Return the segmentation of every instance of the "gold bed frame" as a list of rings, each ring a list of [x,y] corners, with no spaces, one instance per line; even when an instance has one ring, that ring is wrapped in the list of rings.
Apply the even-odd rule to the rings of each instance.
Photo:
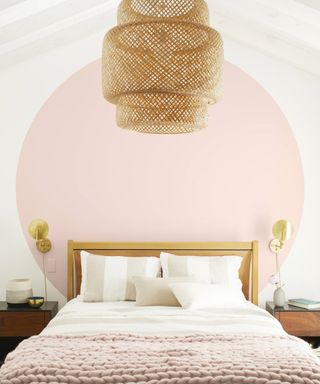
[[[84,250],[94,254],[101,255],[136,257],[154,256],[159,257],[162,250],[177,255],[212,256],[231,255],[238,255],[244,257],[239,271],[239,275],[243,285],[243,292],[247,299],[253,303],[258,305],[258,241],[244,242],[80,242],[68,240],[68,289],[67,298],[70,300],[80,293],[81,279],[81,269],[80,252]]]

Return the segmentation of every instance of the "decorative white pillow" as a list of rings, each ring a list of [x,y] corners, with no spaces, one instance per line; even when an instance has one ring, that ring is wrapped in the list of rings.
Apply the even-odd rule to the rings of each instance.
[[[178,283],[170,283],[169,286],[176,298],[184,309],[218,308],[232,308],[244,306],[246,301],[242,291],[238,288],[222,284],[211,284],[176,282]]]
[[[190,276],[191,275],[198,277],[203,282],[214,284],[225,284],[242,288],[242,283],[239,277],[239,271],[243,258],[239,256],[179,256],[163,252],[161,252],[160,257],[163,277]]]
[[[156,257],[135,257],[113,256],[106,256],[94,255],[81,250],[81,258],[82,280],[80,293],[84,302],[90,302],[116,301],[129,300],[135,300],[135,287],[132,280],[132,276],[138,276],[155,277],[160,276],[160,260]]]
[[[176,298],[169,286],[170,283],[183,282],[198,282],[199,280],[191,275],[187,277],[158,278],[142,277],[133,277],[133,281],[135,285],[136,289],[136,306],[180,306],[179,302]]]

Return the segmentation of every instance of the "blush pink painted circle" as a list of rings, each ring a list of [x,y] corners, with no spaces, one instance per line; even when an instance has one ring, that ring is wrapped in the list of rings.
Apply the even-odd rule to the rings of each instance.
[[[274,259],[266,247],[271,237],[271,223],[280,218],[290,219],[297,230],[303,206],[303,173],[298,149],[291,129],[285,117],[271,96],[253,79],[231,63],[225,63],[224,99],[210,109],[209,128],[200,132],[182,135],[146,135],[116,128],[114,107],[103,99],[101,90],[100,61],[95,61],[78,72],[60,86],[45,103],[36,117],[24,141],[17,173],[17,201],[22,226],[28,243],[38,263],[41,259],[26,231],[30,221],[36,218],[48,220],[53,248],[48,257],[56,259],[56,273],[48,273],[49,279],[62,293],[66,294],[66,270],[67,240],[100,241],[245,241],[256,239],[260,240],[260,289],[266,285],[269,275],[274,272]],[[282,260],[287,254],[291,245],[291,240],[282,255]]]

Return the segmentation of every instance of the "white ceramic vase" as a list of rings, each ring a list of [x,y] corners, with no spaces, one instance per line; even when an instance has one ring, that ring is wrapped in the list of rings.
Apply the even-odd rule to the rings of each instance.
[[[8,304],[22,304],[27,303],[29,297],[33,296],[33,293],[30,279],[12,279],[14,280],[9,280],[7,284],[6,296],[6,300]]]
[[[274,292],[273,299],[274,305],[278,307],[283,307],[285,303],[286,298],[284,290],[280,287],[278,287]]]

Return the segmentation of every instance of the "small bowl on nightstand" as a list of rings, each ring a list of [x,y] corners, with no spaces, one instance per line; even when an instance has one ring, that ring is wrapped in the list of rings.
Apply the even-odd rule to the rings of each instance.
[[[28,300],[28,305],[33,308],[39,308],[43,305],[44,301],[44,297],[41,297],[35,296],[33,297],[29,297]]]

